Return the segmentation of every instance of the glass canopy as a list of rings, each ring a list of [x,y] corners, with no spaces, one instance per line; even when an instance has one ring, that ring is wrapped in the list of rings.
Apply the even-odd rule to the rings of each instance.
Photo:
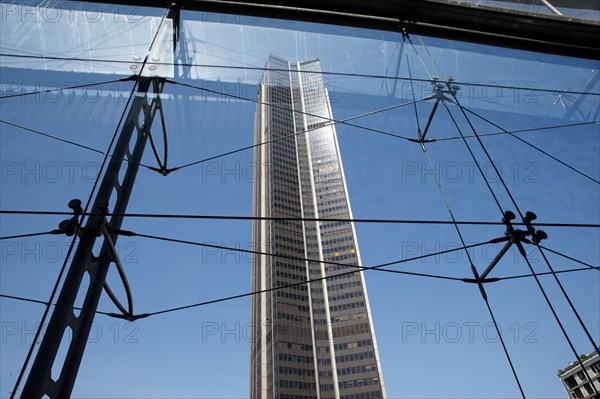
[[[499,280],[484,284],[490,305],[521,384],[528,397],[559,397],[565,393],[555,372],[576,359],[540,290],[538,280],[579,354],[594,350],[556,281],[557,277],[592,337],[600,336],[600,227],[600,62],[475,44],[425,36],[303,22],[182,10],[178,43],[174,50],[170,25],[159,32],[165,9],[63,1],[2,2],[0,6],[0,238],[1,393],[11,394],[63,264],[69,264],[71,237],[55,234],[14,237],[56,230],[71,199],[89,200],[134,86],[133,74],[168,78],[161,96],[167,135],[157,118],[152,128],[157,154],[168,153],[168,176],[157,173],[154,152],[146,148],[122,229],[139,234],[119,238],[117,250],[133,292],[136,314],[168,311],[132,322],[97,314],[72,396],[77,397],[247,397],[249,376],[250,296],[203,305],[199,304],[250,292],[251,222],[243,218],[252,215],[254,114],[261,78],[270,55],[294,61],[320,60],[335,124],[354,218],[364,266],[405,261],[385,268],[407,274],[369,270],[365,274],[388,397],[453,397],[470,398],[519,397],[519,390],[487,308],[473,279],[471,261],[481,275],[505,244],[488,241],[506,236],[501,211],[536,213],[535,227],[548,233],[541,245],[525,244],[528,264],[513,245],[488,275]],[[557,7],[563,14],[598,20],[598,11]],[[109,269],[108,281],[118,297],[126,297],[118,272]],[[112,302],[103,295],[99,311],[117,312]]]

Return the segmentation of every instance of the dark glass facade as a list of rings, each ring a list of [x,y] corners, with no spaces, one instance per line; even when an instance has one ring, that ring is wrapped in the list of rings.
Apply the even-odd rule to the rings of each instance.
[[[253,226],[254,250],[279,256],[258,255],[253,258],[252,287],[254,291],[262,291],[310,280],[318,280],[308,284],[300,284],[255,295],[252,304],[251,398],[346,398],[350,399],[383,398],[385,393],[364,279],[362,271],[347,274],[361,264],[354,226],[348,222],[257,220]],[[255,143],[270,143],[256,147],[253,204],[254,216],[282,218],[348,219],[352,217],[328,94],[323,81],[318,60],[295,63],[271,56],[262,79],[255,119]]]

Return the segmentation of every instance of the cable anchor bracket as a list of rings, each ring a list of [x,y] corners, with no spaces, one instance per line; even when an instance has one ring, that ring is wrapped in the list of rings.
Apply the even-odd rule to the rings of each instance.
[[[531,244],[536,243],[548,238],[547,234],[541,230],[536,230],[530,223],[538,217],[532,212],[528,211],[523,220],[528,230],[523,230],[515,229],[512,222],[516,217],[514,213],[510,211],[505,211],[502,221],[506,226],[505,236],[490,240],[490,243],[498,243],[505,242],[504,246],[490,263],[483,273],[479,277],[476,282],[479,284],[493,281],[495,280],[486,278],[492,270],[507,252],[513,244],[516,245],[519,251],[524,258],[528,257],[522,244],[523,243]],[[531,236],[531,239],[526,238]]]

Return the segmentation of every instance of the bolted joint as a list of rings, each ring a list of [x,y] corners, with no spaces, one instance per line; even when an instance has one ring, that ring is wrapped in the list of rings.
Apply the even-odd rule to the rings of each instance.
[[[93,235],[97,237],[101,236],[105,225],[105,221],[104,218],[97,218],[95,219],[90,221],[89,226],[90,229]]]
[[[527,233],[526,231],[520,230],[514,230],[512,239],[513,241],[514,242],[519,241],[523,241],[526,239]]]
[[[541,242],[543,240],[547,239],[548,237],[547,233],[546,233],[542,230],[537,230],[532,238],[533,242],[537,244]]]
[[[513,212],[509,211],[505,211],[504,214],[504,216],[502,220],[503,223],[509,223],[516,218],[516,216]]]
[[[77,222],[72,220],[73,219],[65,219],[59,223],[58,228],[65,234],[70,237],[74,235],[76,233],[78,226]]]
[[[547,233],[541,230],[536,230],[531,223],[537,219],[537,215],[533,212],[527,211],[523,219],[523,221],[527,228],[527,235],[531,235],[531,239],[536,245],[543,240],[547,239],[548,237]]]
[[[81,206],[81,200],[77,199],[73,199],[69,201],[68,206],[71,210],[72,209],[75,215],[79,215],[83,213],[83,210]]]
[[[524,222],[526,225],[537,219],[537,215],[534,213],[530,211],[527,211],[524,218]]]
[[[102,214],[107,214],[109,205],[108,201],[104,200],[100,200],[102,201],[98,201],[95,206]]]
[[[68,202],[68,207],[73,210],[74,216],[70,219],[66,219],[60,222],[58,226],[59,230],[65,234],[70,237],[74,235],[77,231],[79,227],[79,222],[78,218],[83,212],[81,205],[81,200],[77,199],[73,199]]]

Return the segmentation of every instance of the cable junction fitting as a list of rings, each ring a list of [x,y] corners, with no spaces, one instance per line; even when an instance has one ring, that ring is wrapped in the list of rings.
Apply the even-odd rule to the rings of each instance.
[[[432,81],[430,82],[432,86],[432,94],[428,99],[435,99],[435,102],[423,131],[418,130],[418,140],[409,140],[420,143],[423,148],[425,143],[437,141],[434,139],[425,139],[437,110],[441,101],[444,105],[448,102],[456,104],[454,100],[449,97],[455,97],[460,89],[459,85],[452,84],[454,78],[448,76],[446,83],[441,83],[438,76],[432,76]]]
[[[127,310],[121,303],[113,292],[107,282],[104,282],[103,287],[111,300],[121,313],[117,314],[111,313],[107,315],[125,319],[129,321],[133,321],[147,316],[133,314],[133,302],[132,295],[128,280],[114,244],[111,236],[111,232],[105,216],[109,214],[109,206],[108,201],[99,201],[95,206],[102,217],[91,222],[90,231],[96,237],[103,236],[109,247],[110,251],[110,260],[115,263],[118,272],[125,289],[127,300]],[[59,225],[59,229],[54,231],[58,234],[65,234],[72,237],[77,231],[79,236],[83,235],[79,222],[79,216],[83,214],[83,210],[79,199],[73,199],[67,205],[73,210],[74,214],[72,218],[61,221]],[[99,260],[92,254],[92,258],[96,261]]]
[[[537,244],[543,240],[548,238],[547,234],[541,230],[536,230],[531,224],[532,221],[538,219],[534,212],[527,211],[524,220],[527,230],[523,230],[515,229],[511,222],[516,218],[514,213],[510,211],[505,211],[502,221],[506,226],[505,236],[490,240],[489,243],[500,243],[505,242],[505,244],[499,252],[490,263],[490,264],[480,275],[472,264],[473,273],[476,279],[462,279],[465,282],[478,284],[485,298],[482,284],[492,282],[498,281],[498,278],[489,278],[487,277],[493,269],[508,251],[513,244],[516,245],[521,255],[525,258],[528,257],[522,244]],[[526,238],[531,236],[531,239]]]
[[[70,219],[66,219],[60,222],[58,228],[58,232],[63,233],[70,237],[74,235],[79,229],[79,217],[83,212],[81,205],[81,201],[78,199],[74,199],[68,202],[68,207],[72,209],[74,214]]]

